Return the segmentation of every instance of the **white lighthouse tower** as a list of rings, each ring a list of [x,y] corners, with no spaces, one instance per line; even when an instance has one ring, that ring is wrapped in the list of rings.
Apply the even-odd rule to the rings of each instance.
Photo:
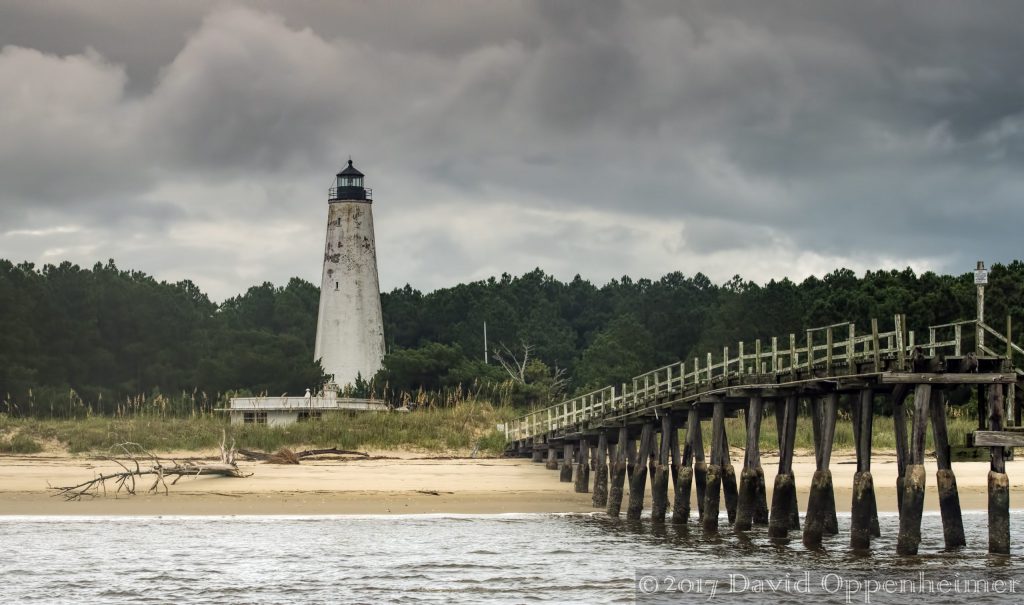
[[[326,237],[314,358],[320,360],[325,372],[334,376],[334,384],[340,387],[355,383],[357,376],[369,381],[380,368],[384,352],[383,324],[376,262],[371,189],[364,187],[364,175],[354,167],[350,158],[347,167],[337,174],[335,185],[329,189]]]

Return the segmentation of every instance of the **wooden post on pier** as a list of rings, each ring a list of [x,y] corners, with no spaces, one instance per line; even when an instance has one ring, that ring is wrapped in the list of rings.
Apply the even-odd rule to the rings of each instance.
[[[873,392],[870,387],[862,390],[859,397],[854,403],[853,423],[856,428],[855,432],[857,463],[857,470],[854,476],[851,509],[851,547],[856,550],[866,550],[870,548],[870,540],[877,530],[877,507],[873,485],[873,479],[870,471],[873,411]]]
[[[760,463],[759,442],[763,400],[760,395],[754,395],[750,400],[746,415],[746,444],[739,491],[738,504],[734,526],[737,530],[746,531],[751,529],[754,521],[755,511],[757,507],[758,479],[756,468]]]
[[[904,384],[898,384],[894,388],[890,397],[893,417],[897,464],[898,473],[896,495],[898,511],[902,517],[902,496],[904,492],[906,471],[909,460],[909,452],[906,423],[905,401],[910,389]]]
[[[944,393],[940,390],[934,388],[930,405],[932,428],[938,469],[936,477],[943,528],[945,546],[947,550],[952,550],[965,546],[966,543],[955,475],[952,470],[946,418],[946,404]]]
[[[666,413],[661,418],[660,444],[657,461],[652,478],[652,520],[656,522],[665,522],[668,504],[668,486],[671,470],[670,464],[671,434],[675,429],[672,420],[671,415]]]
[[[571,442],[565,442],[564,447],[563,458],[560,473],[560,482],[570,483],[573,479],[573,457],[574,447]]]
[[[701,426],[701,418],[699,409],[694,402],[689,410],[688,421],[688,436],[694,458],[693,465],[693,472],[695,495],[698,506],[698,520],[703,520],[704,509],[707,487],[708,472],[705,460],[705,450],[703,442],[703,434]]]
[[[723,496],[725,501],[729,523],[732,524],[735,522],[738,503],[738,492],[735,468],[731,461],[727,432],[723,420],[721,431],[721,455],[720,460]]]
[[[540,437],[534,437],[531,441],[531,461],[535,463],[543,462],[543,456],[544,454],[542,446],[542,441]]]
[[[551,470],[558,470],[559,467],[558,462],[557,454],[557,450],[554,446],[549,444],[548,448],[546,465],[546,469]]]
[[[989,552],[995,554],[1009,554],[1010,542],[1009,519],[1009,483],[1006,473],[1003,446],[991,447],[991,462],[988,477],[988,514],[989,536]],[[993,431],[1002,431],[1003,427],[1004,385],[995,384],[988,387],[989,428]]]
[[[595,508],[602,508],[607,505],[608,497],[608,474],[609,468],[608,464],[609,454],[607,432],[602,430],[599,435],[598,444],[595,455],[596,461],[594,465],[594,471],[595,477],[594,482],[592,502]]]
[[[724,426],[724,403],[720,401],[714,403],[713,413],[712,430],[711,461],[707,469],[707,480],[704,509],[702,515],[702,522],[705,532],[717,532],[718,528],[722,477],[722,440],[725,435]]]
[[[585,437],[579,443],[576,460],[574,482],[574,491],[577,493],[587,493],[589,490],[589,443]]]
[[[652,450],[654,427],[653,423],[649,422],[643,424],[636,466],[630,479],[630,494],[627,512],[627,519],[636,520],[640,519],[643,506],[647,474],[646,462]]]
[[[838,394],[829,393],[822,397],[815,399],[812,404],[816,409],[813,415],[813,423],[818,425],[815,453],[816,470],[812,478],[809,495],[802,542],[809,548],[820,547],[823,536],[834,512],[834,495],[831,472],[829,468],[835,429]]]
[[[619,517],[623,498],[627,467],[628,431],[627,427],[620,427],[618,433],[618,437],[614,452],[614,458],[611,467],[610,485],[606,513],[611,517]]]
[[[787,396],[784,402],[776,401],[776,416],[779,439],[780,456],[778,473],[775,480],[769,524],[769,536],[776,538],[785,538],[790,529],[799,529],[799,514],[797,509],[795,483],[792,468],[797,408],[797,396]]]
[[[900,517],[900,528],[897,543],[897,553],[903,555],[912,555],[917,553],[921,537],[920,532],[926,477],[924,466],[925,435],[929,417],[929,411],[932,388],[930,384],[918,384],[915,389],[914,400],[915,407],[911,437],[910,459],[907,468],[902,497],[902,511]]]
[[[672,522],[681,524],[690,523],[690,497],[693,485],[693,436],[694,432],[700,433],[700,417],[696,407],[691,406],[686,419],[686,440],[683,446],[682,460],[678,461],[679,469],[679,474],[676,478],[676,497],[672,507]],[[674,461],[679,457],[679,431],[673,431],[672,454]]]
[[[689,433],[691,426],[688,418],[687,425],[687,436],[681,455],[677,429],[672,432],[670,444],[672,460],[675,469],[674,497],[671,521],[675,524],[688,524],[693,477],[692,460],[692,448]]]

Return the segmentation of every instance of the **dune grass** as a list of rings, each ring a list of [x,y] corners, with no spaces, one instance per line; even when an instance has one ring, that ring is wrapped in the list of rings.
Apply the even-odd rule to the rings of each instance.
[[[269,427],[265,425],[230,425],[225,415],[207,414],[179,417],[141,415],[115,418],[96,416],[80,419],[16,419],[0,415],[0,435],[10,434],[24,447],[28,440],[57,442],[70,453],[102,451],[117,443],[131,441],[153,451],[186,451],[216,448],[220,443],[223,430],[238,448],[271,451],[284,447],[337,447],[343,449],[415,449],[437,452],[478,449],[482,455],[499,455],[504,449],[504,436],[494,427],[516,415],[509,407],[496,407],[486,402],[468,401],[449,407],[422,408],[411,412],[326,414],[320,421],[299,423],[283,427]],[[0,440],[0,450],[12,453],[35,453],[27,450],[18,451],[1,449],[6,441]]]
[[[894,421],[891,416],[876,415],[873,420],[872,439],[873,452],[896,452]],[[977,420],[963,415],[958,415],[946,418],[950,445],[958,446],[966,444],[966,435],[977,428]],[[840,418],[836,423],[833,450],[839,452],[854,451],[855,447],[852,423],[848,418]],[[762,419],[759,446],[762,452],[776,452],[778,448],[778,440],[775,417],[770,413]],[[810,416],[798,416],[795,440],[795,447],[798,452],[813,452],[814,446],[811,420]],[[731,447],[745,447],[745,418],[742,412],[738,418],[726,418],[725,425]],[[711,445],[711,423],[705,420],[702,424],[702,435],[706,449]],[[926,442],[926,450],[930,450],[934,447],[932,433],[929,425]],[[908,440],[910,427],[910,418],[907,418]],[[681,433],[681,438],[686,437]]]
[[[212,450],[219,445],[224,430],[239,448],[270,451],[285,447],[337,447],[343,449],[412,449],[437,453],[478,450],[480,455],[498,456],[505,448],[504,435],[494,427],[519,415],[521,411],[480,401],[465,401],[451,406],[425,408],[406,413],[342,413],[325,415],[322,420],[277,427],[262,425],[230,425],[225,416],[217,414],[199,414],[181,417],[142,415],[115,417],[93,416],[81,419],[31,419],[13,418],[0,414],[0,453],[17,454],[36,453],[43,450],[43,444],[56,442],[70,453],[106,451],[113,444],[129,441],[136,442],[154,452]],[[893,419],[884,415],[874,418],[873,441],[875,451],[895,451]],[[965,444],[965,435],[976,428],[976,420],[963,415],[954,415],[948,419],[950,442],[954,445]],[[841,418],[836,427],[834,450],[851,452],[854,448],[852,426],[848,418]],[[776,423],[773,415],[767,414],[762,422],[760,446],[763,453],[777,451]],[[799,416],[795,444],[798,451],[813,452],[813,434],[809,416]],[[742,414],[737,418],[726,418],[726,427],[732,447],[744,447],[745,420]],[[711,444],[711,422],[702,424],[705,449]],[[930,430],[926,447],[933,448]]]
[[[26,434],[19,432],[8,438],[0,438],[0,453],[9,454],[32,454],[41,452],[43,448],[42,444]]]

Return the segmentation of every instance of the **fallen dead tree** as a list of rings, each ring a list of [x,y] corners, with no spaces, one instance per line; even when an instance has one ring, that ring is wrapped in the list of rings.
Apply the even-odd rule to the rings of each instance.
[[[243,478],[251,475],[242,472],[235,464],[235,447],[226,448],[222,439],[220,461],[211,463],[188,460],[182,461],[157,457],[137,443],[129,442],[117,444],[110,449],[111,454],[102,458],[121,466],[122,471],[100,475],[76,485],[50,488],[67,500],[79,500],[84,497],[107,496],[109,481],[115,497],[122,493],[135,496],[138,485],[137,480],[153,478],[146,492],[157,493],[162,489],[166,496],[169,492],[167,478],[173,478],[169,485],[175,485],[182,477],[208,475]]]
[[[237,451],[238,454],[253,460],[259,460],[271,464],[299,464],[301,459],[325,455],[346,456],[351,456],[361,458],[369,458],[369,453],[350,450],[344,450],[335,448],[304,450],[299,452],[295,452],[287,448],[281,448],[273,453],[262,452],[242,449]]]

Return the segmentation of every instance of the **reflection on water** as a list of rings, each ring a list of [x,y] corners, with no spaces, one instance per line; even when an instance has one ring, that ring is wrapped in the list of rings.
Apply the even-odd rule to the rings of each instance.
[[[1010,557],[987,556],[986,514],[966,512],[964,521],[969,547],[957,552],[944,552],[939,515],[924,515],[920,557],[895,557],[898,517],[881,515],[881,536],[867,555],[852,553],[848,547],[849,516],[840,516],[840,535],[825,538],[823,550],[808,551],[795,531],[789,541],[772,541],[763,527],[744,534],[733,533],[723,521],[721,532],[708,537],[699,527],[610,519],[601,514],[583,515],[241,517],[0,517],[0,585],[2,602],[154,603],[245,602],[395,602],[418,603],[535,602],[634,603],[637,569],[670,569],[693,578],[723,576],[732,571],[758,577],[837,572],[851,579],[906,579],[922,571],[928,576],[1024,580],[1019,562],[1024,553],[1024,541],[1015,540]],[[830,595],[771,595],[775,602],[846,602],[841,593]],[[910,603],[923,597],[909,594],[875,594],[871,603]],[[715,602],[762,602],[765,594],[716,594]],[[971,603],[1024,602],[1019,592],[1011,599],[998,594],[970,595]],[[1024,513],[1012,514],[1012,535],[1024,538]],[[662,602],[695,602],[693,594]]]

